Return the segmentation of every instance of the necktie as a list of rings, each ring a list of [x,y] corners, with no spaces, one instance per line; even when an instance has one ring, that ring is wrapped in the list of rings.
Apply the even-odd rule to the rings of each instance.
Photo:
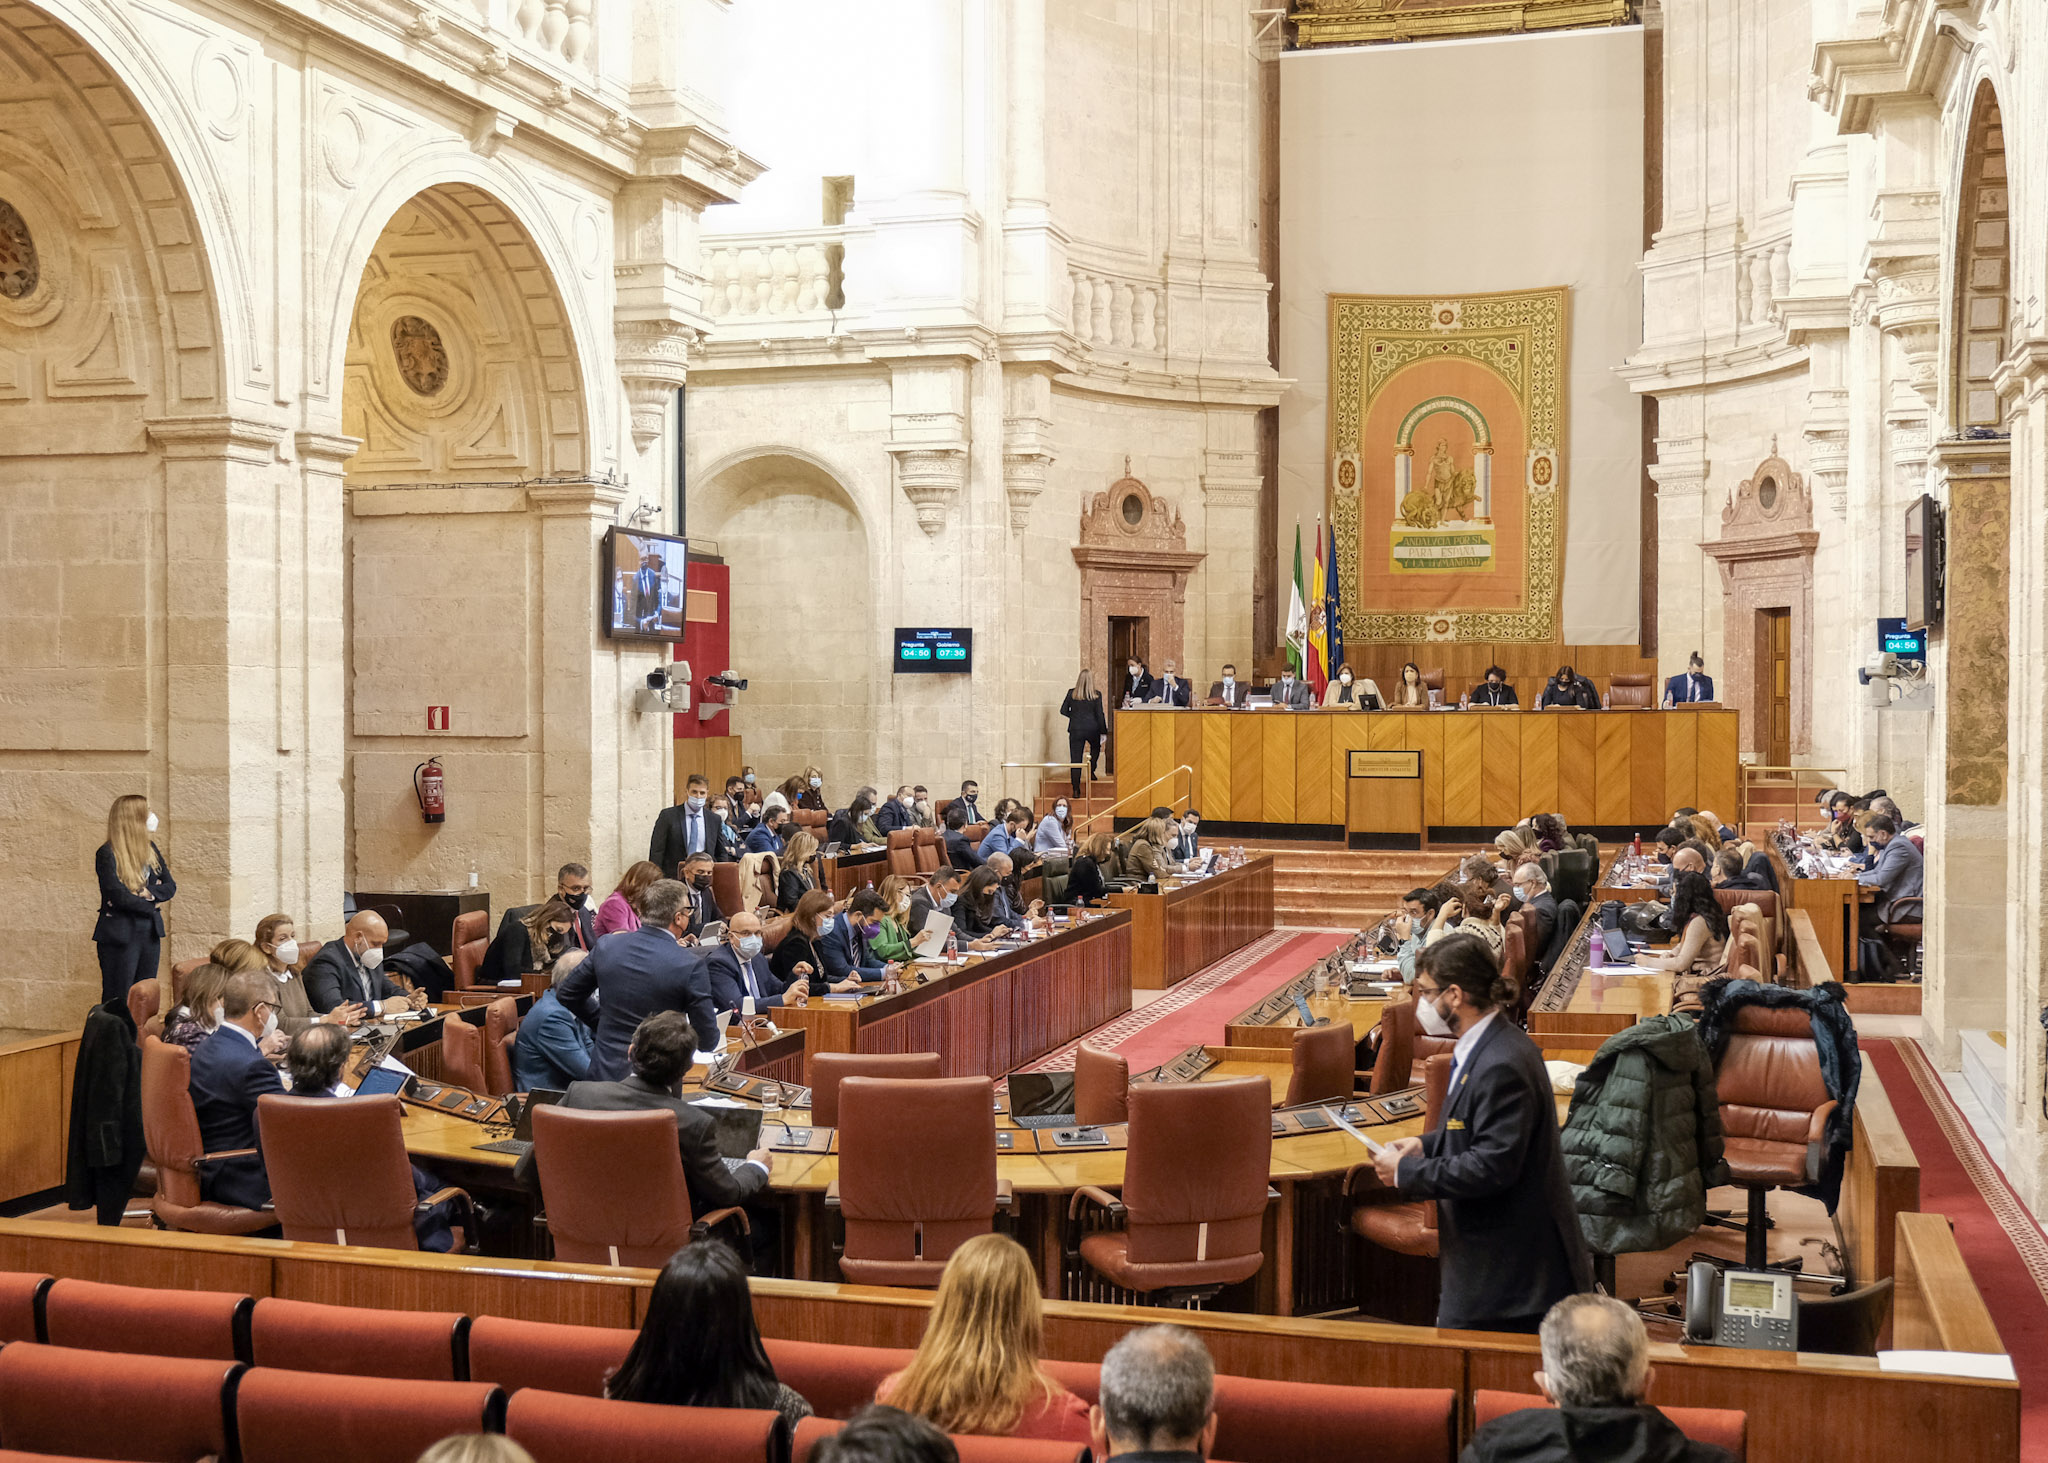
[[[693,810],[689,815],[690,829],[686,852],[693,853],[701,851],[704,846],[703,842],[701,814]]]

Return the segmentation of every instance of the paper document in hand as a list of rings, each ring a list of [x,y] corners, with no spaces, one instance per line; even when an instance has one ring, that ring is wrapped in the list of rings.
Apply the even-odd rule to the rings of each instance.
[[[915,954],[924,958],[942,958],[947,937],[953,926],[953,920],[950,915],[934,911],[928,916],[923,932],[913,941],[912,948]]]
[[[1344,1118],[1340,1109],[1325,1107],[1320,1110],[1327,1115],[1342,1129],[1365,1145],[1372,1156],[1376,1158],[1384,1151],[1384,1146],[1367,1135],[1356,1126]]]

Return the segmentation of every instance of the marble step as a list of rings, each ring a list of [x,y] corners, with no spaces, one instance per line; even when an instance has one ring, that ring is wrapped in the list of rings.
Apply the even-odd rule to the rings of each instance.
[[[1965,1029],[1960,1037],[1962,1075],[1990,1119],[2002,1128],[2007,1098],[2007,1053],[1990,1031]]]

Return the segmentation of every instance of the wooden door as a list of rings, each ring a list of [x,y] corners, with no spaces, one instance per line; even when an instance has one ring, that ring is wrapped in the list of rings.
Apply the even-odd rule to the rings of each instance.
[[[1758,610],[1758,644],[1759,694],[1757,712],[1762,724],[1758,749],[1764,753],[1767,765],[1781,767],[1790,765],[1792,713],[1791,698],[1791,625],[1789,608]]]

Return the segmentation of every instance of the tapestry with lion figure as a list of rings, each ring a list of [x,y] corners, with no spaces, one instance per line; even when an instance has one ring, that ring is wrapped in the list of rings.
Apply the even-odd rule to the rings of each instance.
[[[1341,586],[1344,641],[1547,641],[1556,639],[1564,544],[1564,426],[1568,290],[1551,289],[1450,297],[1339,295],[1330,296],[1331,387],[1328,490]]]

